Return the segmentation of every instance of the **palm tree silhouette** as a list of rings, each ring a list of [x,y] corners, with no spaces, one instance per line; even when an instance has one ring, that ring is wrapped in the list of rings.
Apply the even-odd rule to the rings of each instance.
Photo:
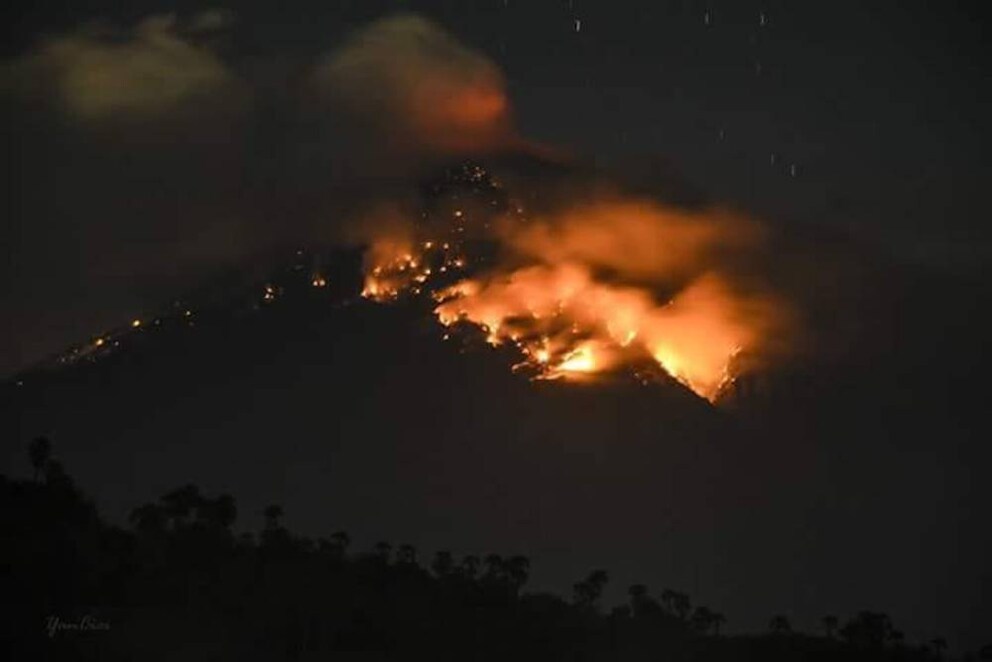
[[[148,532],[154,532],[164,530],[167,519],[164,509],[159,504],[145,504],[133,510],[129,516],[129,520],[139,531]]]
[[[592,571],[585,579],[573,585],[574,595],[574,601],[577,605],[588,608],[594,608],[601,595],[604,587],[608,580],[608,575],[606,571],[601,569]]]
[[[279,521],[285,513],[282,507],[276,504],[273,504],[266,507],[264,511],[264,515],[266,522],[266,530],[273,530],[279,527]]]
[[[416,550],[411,544],[404,544],[400,546],[397,555],[397,561],[401,564],[411,566],[416,564]]]
[[[478,574],[480,563],[478,556],[472,555],[468,555],[463,558],[461,566],[462,571],[467,578],[474,579]]]
[[[693,612],[690,621],[694,630],[702,634],[706,634],[713,627],[715,614],[708,608],[704,606],[698,606]]]
[[[46,484],[58,490],[65,491],[71,491],[75,489],[74,483],[72,479],[65,470],[61,462],[51,459],[44,464],[44,475]]]
[[[823,625],[826,637],[832,639],[837,629],[839,621],[837,617],[832,615],[822,617],[821,622]]]
[[[668,612],[681,620],[685,621],[687,618],[691,609],[691,604],[688,595],[671,589],[666,589],[662,591],[661,598],[661,602]]]
[[[628,594],[630,597],[630,604],[631,610],[635,618],[643,614],[646,606],[649,600],[647,596],[647,587],[643,584],[633,584],[628,589]]]
[[[202,504],[202,498],[197,487],[191,484],[187,484],[162,496],[160,500],[167,516],[175,528],[185,523],[187,519]]]
[[[316,542],[291,534],[280,522],[284,510],[276,504],[265,508],[266,528],[256,536],[238,537],[230,531],[238,511],[231,496],[206,497],[190,484],[130,512],[130,529],[108,525],[73,485],[57,460],[43,462],[45,485],[0,476],[0,507],[16,497],[14,505],[50,518],[42,527],[30,516],[16,532],[29,543],[14,556],[27,575],[21,588],[26,601],[33,591],[57,589],[53,599],[79,605],[91,595],[106,595],[128,606],[156,605],[155,617],[164,616],[178,623],[192,613],[224,623],[230,613],[243,622],[235,634],[263,653],[291,659],[331,659],[339,649],[405,653],[406,642],[413,643],[415,653],[446,635],[455,641],[439,642],[437,659],[468,659],[473,646],[494,649],[500,659],[537,642],[539,659],[617,659],[616,652],[632,653],[622,659],[783,659],[919,661],[947,656],[947,641],[937,636],[925,647],[906,647],[886,614],[862,611],[838,630],[835,616],[820,619],[830,638],[836,630],[851,646],[800,635],[749,641],[750,637],[717,639],[725,617],[700,604],[687,616],[689,596],[670,589],[662,591],[663,608],[642,583],[629,586],[630,606],[619,606],[607,614],[599,608],[608,576],[605,570],[594,570],[576,584],[572,604],[551,593],[520,594],[531,568],[527,557],[490,554],[485,559],[485,576],[478,582],[480,558],[467,555],[457,568],[450,551],[437,551],[428,574],[417,566],[417,550],[410,544],[401,545],[391,566],[393,548],[386,542],[375,544],[375,552],[347,562],[334,555],[348,547],[348,535],[340,531]],[[54,575],[60,582],[50,582],[51,565],[41,553],[54,542],[69,545],[66,563],[73,572]],[[768,624],[774,634],[792,633],[788,618],[778,614]],[[981,652],[982,659],[992,659],[992,646]]]
[[[889,616],[883,613],[868,611],[861,611],[853,618],[848,621],[840,630],[841,636],[849,643],[864,647],[877,649],[882,647],[889,639],[893,629]]]
[[[660,601],[662,605],[669,613],[674,614],[675,591],[667,588],[662,591],[660,597]]]
[[[234,498],[227,493],[214,499],[201,499],[196,508],[196,519],[211,528],[222,529],[229,529],[236,519],[237,510]]]
[[[512,592],[517,593],[526,584],[529,574],[530,561],[527,557],[520,555],[515,555],[503,562],[503,571],[505,579],[509,582]]]
[[[337,554],[343,556],[350,543],[350,538],[346,532],[339,530],[331,535],[331,541]]]
[[[374,545],[374,554],[379,560],[385,563],[389,563],[390,554],[392,549],[392,545],[384,540],[379,542]]]
[[[676,593],[675,601],[674,605],[676,614],[681,621],[686,621],[691,610],[691,603],[688,595],[681,593]]]
[[[501,555],[494,553],[490,553],[484,558],[485,570],[485,578],[494,581],[501,579],[503,577],[504,569],[504,561]]]
[[[442,550],[435,553],[431,568],[436,577],[445,577],[451,574],[454,566],[453,556],[450,551]]]
[[[50,459],[51,455],[52,445],[49,439],[43,436],[39,436],[32,440],[29,446],[29,455],[30,461],[34,470],[34,479],[37,483],[39,475]]]
[[[769,624],[769,628],[773,634],[787,634],[792,632],[791,624],[784,615],[776,615],[771,620]]]
[[[715,611],[712,615],[712,623],[714,631],[714,636],[719,637],[720,635],[720,629],[723,624],[725,624],[726,620],[725,616],[721,613]]]

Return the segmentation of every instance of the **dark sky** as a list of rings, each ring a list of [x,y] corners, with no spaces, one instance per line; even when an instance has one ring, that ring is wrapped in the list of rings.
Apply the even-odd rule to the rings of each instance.
[[[977,293],[990,256],[988,182],[989,24],[978,3],[730,2],[373,2],[232,2],[233,24],[195,35],[224,63],[223,92],[188,110],[93,123],[63,114],[52,74],[36,59],[42,35],[68,35],[97,18],[126,28],[149,16],[171,12],[188,21],[203,10],[199,2],[72,3],[22,6],[6,27],[3,79],[5,160],[0,373],[7,375],[63,347],[150,310],[226,265],[242,263],[274,246],[332,241],[339,212],[362,186],[381,186],[384,175],[356,176],[347,136],[336,135],[300,82],[350,31],[395,10],[422,12],[495,61],[503,71],[520,134],[608,170],[639,178],[660,177],[760,216],[785,233],[801,236],[810,269],[847,249],[814,250],[820,236],[845,237],[869,258],[845,282],[871,279],[870,293],[843,310],[871,329],[870,351],[892,351],[875,365],[853,350],[860,387],[815,386],[785,419],[737,435],[672,395],[659,402],[610,391],[564,395],[488,374],[476,379],[456,363],[400,407],[404,426],[384,422],[376,403],[404,400],[411,380],[444,359],[392,318],[310,323],[254,332],[237,347],[269,342],[289,347],[262,360],[246,350],[205,368],[198,392],[173,371],[142,398],[108,376],[51,394],[51,410],[34,402],[13,423],[18,436],[48,429],[85,484],[113,514],[188,479],[233,493],[254,509],[277,500],[303,530],[349,527],[360,541],[406,537],[426,548],[524,551],[550,570],[540,580],[560,590],[595,565],[608,565],[620,585],[642,579],[658,590],[667,582],[699,594],[743,627],[763,628],[767,612],[785,611],[810,628],[822,613],[884,608],[916,638],[944,633],[962,645],[976,646],[992,612],[988,538],[979,523],[989,513],[975,467],[987,465],[974,373],[982,364]],[[350,335],[382,327],[404,339],[360,346],[399,346],[398,356],[378,357],[376,377],[353,376],[362,364],[339,356]],[[324,431],[321,384],[351,411]],[[99,404],[117,399],[151,415],[113,416]],[[478,396],[465,392],[462,380],[478,381]],[[5,471],[21,451],[5,448]],[[150,402],[161,397],[172,403],[158,412]],[[904,375],[919,387],[895,389]]]

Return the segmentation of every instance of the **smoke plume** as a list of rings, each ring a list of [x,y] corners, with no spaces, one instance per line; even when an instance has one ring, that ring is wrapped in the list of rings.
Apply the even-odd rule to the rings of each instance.
[[[373,139],[403,150],[443,154],[478,153],[507,145],[512,139],[509,103],[506,96],[503,77],[497,66],[481,54],[468,48],[435,24],[416,15],[400,15],[379,20],[353,35],[319,64],[313,74],[313,84],[325,102],[370,133]]]

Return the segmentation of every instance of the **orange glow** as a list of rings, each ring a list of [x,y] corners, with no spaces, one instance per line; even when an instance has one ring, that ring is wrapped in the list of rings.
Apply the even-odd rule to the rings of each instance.
[[[515,343],[544,378],[568,377],[570,373],[594,374],[634,360],[645,352],[670,374],[703,397],[714,401],[729,379],[730,362],[737,353],[756,339],[756,331],[743,321],[745,311],[716,276],[704,276],[686,288],[668,304],[658,304],[647,290],[598,282],[580,265],[563,265],[559,267],[540,266],[521,269],[487,281],[466,280],[439,293],[438,318],[446,326],[463,319],[486,330],[490,344]]]
[[[525,369],[538,379],[588,380],[626,370],[640,379],[646,364],[656,366],[703,398],[715,402],[733,381],[738,355],[759,355],[778,320],[764,296],[741,292],[720,266],[725,253],[743,249],[758,238],[755,224],[718,210],[689,212],[638,199],[591,203],[528,223],[504,222],[494,237],[504,249],[503,258],[483,271],[432,290],[438,322],[447,327],[466,322],[480,329],[491,346],[507,344],[518,349],[524,360],[515,367]],[[364,296],[387,301],[410,289],[429,287],[432,272],[419,265],[443,258],[438,274],[450,269],[473,268],[444,244],[444,251],[430,252],[436,240],[418,241],[421,250],[414,254],[411,243],[382,238],[370,251]]]
[[[505,140],[509,132],[509,104],[498,79],[469,82],[436,77],[422,81],[421,85],[412,90],[407,101],[410,113],[409,118],[417,135],[422,138],[429,138],[437,146],[447,150],[459,150],[484,149]]]
[[[587,346],[581,346],[567,353],[562,362],[557,366],[557,370],[566,373],[590,373],[596,371],[596,363],[591,348]]]
[[[450,246],[447,242],[440,246],[434,241],[414,241],[409,239],[391,236],[387,232],[386,235],[374,241],[366,255],[366,271],[362,296],[381,302],[397,298],[403,292],[417,288],[427,282],[436,271],[429,264],[441,263],[436,272],[443,273],[465,267],[465,259],[456,255],[450,250]]]
[[[417,151],[452,153],[489,151],[514,141],[509,100],[506,95],[504,78],[497,66],[484,55],[464,46],[438,26],[421,18],[407,15],[382,19],[353,35],[334,56],[317,68],[315,80],[337,105],[365,122],[377,126],[393,148],[413,147]]]

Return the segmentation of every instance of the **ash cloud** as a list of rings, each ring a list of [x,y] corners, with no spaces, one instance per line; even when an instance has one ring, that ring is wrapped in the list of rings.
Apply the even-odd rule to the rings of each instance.
[[[727,254],[746,250],[757,245],[760,239],[760,227],[755,221],[719,208],[685,210],[649,199],[612,194],[574,207],[567,206],[555,213],[538,219],[524,228],[506,228],[503,239],[517,251],[532,258],[556,262],[581,262],[593,268],[606,270],[631,280],[642,280],[661,284],[681,280],[698,271],[717,267]]]
[[[196,35],[225,28],[229,23],[226,14],[210,11],[193,17],[187,22],[181,22],[173,15],[152,15],[126,30],[95,22],[68,33],[46,38],[30,53],[4,65],[2,75],[4,92],[37,107],[50,107],[69,119],[88,124],[111,123],[133,120],[159,120],[180,115],[190,118],[203,115],[205,109],[221,107],[231,112],[243,98],[244,86],[213,51],[195,41]]]
[[[417,154],[456,155],[489,151],[511,145],[515,141],[503,76],[497,66],[484,55],[465,46],[435,24],[417,15],[399,15],[379,20],[350,36],[342,46],[323,58],[312,73],[310,84],[317,99],[335,110],[337,115],[366,133],[366,138],[379,149]]]

